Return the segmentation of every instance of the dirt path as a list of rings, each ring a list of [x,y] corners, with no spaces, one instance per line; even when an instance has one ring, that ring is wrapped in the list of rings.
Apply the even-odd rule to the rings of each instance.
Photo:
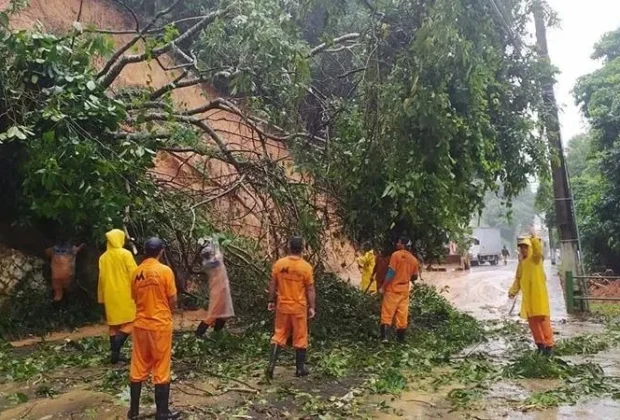
[[[105,324],[97,324],[95,325],[90,325],[79,328],[72,331],[64,331],[54,332],[41,337],[31,337],[24,339],[13,341],[10,344],[14,347],[26,347],[45,342],[57,342],[65,340],[70,340],[75,341],[87,337],[108,336],[108,326]],[[196,310],[194,311],[186,311],[180,314],[174,314],[174,328],[178,331],[187,331],[192,330],[196,327],[198,323],[206,317],[206,310]]]

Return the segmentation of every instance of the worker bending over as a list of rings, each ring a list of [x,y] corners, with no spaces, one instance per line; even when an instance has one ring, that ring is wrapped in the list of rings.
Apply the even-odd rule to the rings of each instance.
[[[365,244],[363,248],[363,254],[355,259],[357,263],[362,275],[361,284],[360,286],[362,291],[365,293],[375,294],[377,290],[376,285],[372,280],[375,264],[375,255],[373,251],[368,244]]]
[[[402,236],[396,243],[396,251],[391,255],[388,271],[386,275],[384,283],[380,290],[383,295],[381,313],[380,337],[382,342],[386,343],[388,330],[395,322],[397,331],[397,340],[404,343],[406,330],[408,323],[410,282],[417,280],[419,273],[419,265],[417,259],[405,248],[410,240],[406,237]]]
[[[128,415],[128,419],[137,419],[139,415],[139,407],[142,384],[151,373],[155,390],[156,420],[175,419],[180,418],[180,413],[172,413],[169,409],[169,401],[171,374],[171,359],[173,320],[172,313],[177,304],[177,294],[174,275],[171,269],[159,261],[164,251],[164,242],[158,238],[150,238],[145,245],[146,259],[138,266],[133,275],[132,293],[137,309],[133,335],[133,346],[130,375],[130,409]]]
[[[522,290],[522,302],[520,316],[527,320],[539,353],[549,356],[553,353],[554,339],[550,321],[550,311],[549,300],[542,258],[543,254],[542,241],[536,234],[533,227],[530,231],[531,237],[519,238],[518,242],[519,258],[515,281],[509,291],[509,298],[513,299]]]
[[[272,379],[279,352],[286,345],[288,337],[292,334],[293,346],[296,350],[296,377],[303,377],[309,374],[305,367],[306,354],[308,343],[308,318],[312,319],[315,315],[315,292],[313,272],[312,266],[302,258],[303,240],[299,237],[294,237],[289,240],[289,256],[280,259],[273,265],[270,285],[268,311],[275,311],[275,330],[271,342],[269,365],[266,373],[267,379]]]
[[[132,275],[136,267],[134,258],[130,251],[124,248],[125,240],[125,233],[117,228],[106,233],[107,249],[101,256],[99,260],[98,302],[104,305],[107,323],[109,327],[109,331],[111,355],[111,363],[115,364],[121,361],[120,350],[131,333],[136,313],[136,309],[132,294]]]
[[[59,306],[64,296],[64,292],[70,285],[74,277],[76,256],[85,245],[74,246],[63,242],[56,245],[45,250],[47,257],[51,259],[51,275],[53,294],[53,301],[55,306]]]
[[[203,260],[203,267],[208,278],[209,290],[209,305],[206,319],[199,324],[195,333],[196,337],[202,337],[209,327],[213,327],[215,332],[219,332],[224,326],[227,320],[235,315],[232,300],[229,280],[226,268],[224,264],[223,254],[220,249],[217,239],[212,241],[208,240],[201,253]]]

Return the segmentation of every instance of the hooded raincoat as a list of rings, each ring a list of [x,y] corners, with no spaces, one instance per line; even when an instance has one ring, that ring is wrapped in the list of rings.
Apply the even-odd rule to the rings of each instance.
[[[227,319],[235,316],[234,311],[229,281],[226,268],[224,262],[223,255],[217,246],[208,245],[203,252],[203,267],[208,277],[209,287],[209,303],[207,315],[205,322],[210,325],[217,319]]]
[[[536,237],[522,239],[521,243],[529,246],[528,249],[527,257],[520,259],[518,266],[515,280],[510,290],[510,295],[516,295],[521,291],[523,292],[520,316],[525,319],[540,316],[550,317],[549,299],[546,282],[546,278],[543,266],[543,258],[542,240]]]
[[[368,288],[368,292],[372,293],[376,293],[377,289],[376,287],[376,283],[372,283],[369,289],[372,279],[372,274],[374,270],[375,262],[375,257],[374,253],[371,249],[363,255],[357,258],[356,261],[361,270],[362,273],[361,288],[364,293]]]
[[[137,265],[131,252],[123,248],[125,241],[125,233],[121,230],[115,229],[106,233],[107,245],[107,251],[99,258],[98,302],[104,304],[108,325],[119,325],[135,321],[136,307],[131,294],[131,277]]]

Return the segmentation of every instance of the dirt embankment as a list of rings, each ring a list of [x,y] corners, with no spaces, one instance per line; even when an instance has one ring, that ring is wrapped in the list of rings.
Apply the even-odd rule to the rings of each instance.
[[[161,184],[168,188],[177,188],[211,197],[221,195],[219,199],[213,201],[209,216],[216,224],[230,228],[240,234],[251,236],[261,241],[270,256],[277,245],[271,228],[278,223],[278,217],[271,204],[248,184],[239,181],[241,177],[231,165],[215,159],[209,159],[189,153],[160,153],[156,159],[155,174]],[[81,4],[80,22],[102,29],[129,29],[134,27],[133,20],[112,1],[107,0],[31,0],[28,7],[12,19],[12,25],[16,28],[30,28],[38,22],[48,31],[59,33],[67,31],[77,19]],[[299,181],[307,177],[293,170],[292,160],[285,144],[273,140],[261,141],[258,135],[237,115],[222,110],[213,110],[197,116],[208,120],[215,130],[225,141],[229,149],[243,154],[244,158],[259,159],[269,158],[285,165],[292,179]],[[327,205],[332,228],[328,229],[324,242],[328,257],[325,262],[329,270],[357,284],[360,277],[359,272],[354,263],[355,250],[349,242],[339,237],[337,219]],[[153,61],[127,65],[111,89],[126,87],[150,87],[156,89],[167,84],[178,76],[178,71],[167,71]],[[217,93],[208,85],[203,84],[175,90],[172,97],[177,106],[188,109],[197,107],[217,97]],[[113,39],[118,46],[132,39],[132,35],[116,35]],[[173,61],[170,57],[162,57],[164,65],[170,67]],[[6,8],[10,0],[0,0],[0,8]],[[325,198],[319,198],[316,203],[321,207],[325,207]],[[239,182],[239,187],[229,191],[231,185]],[[211,143],[211,139],[205,137],[204,142]],[[207,180],[201,173],[209,174]]]
[[[588,280],[588,293],[590,297],[597,298],[616,298],[620,299],[620,278],[614,275],[613,271],[609,271],[604,273],[593,273]],[[615,304],[620,304],[620,301],[594,301],[595,303],[600,302]]]

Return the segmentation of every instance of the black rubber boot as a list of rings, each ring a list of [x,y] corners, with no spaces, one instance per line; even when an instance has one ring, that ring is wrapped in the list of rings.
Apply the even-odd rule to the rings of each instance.
[[[214,325],[214,332],[220,332],[224,327],[226,323],[226,319],[225,319],[217,318]]]
[[[537,353],[540,354],[544,354],[545,346],[542,344],[538,344],[538,343],[536,344],[537,348]]]
[[[405,341],[406,329],[398,329],[396,332],[397,339],[398,343],[405,343]]]
[[[542,350],[542,355],[548,358],[553,357],[554,353],[554,348],[552,347],[544,347]]]
[[[135,420],[139,417],[140,395],[141,397],[142,382],[130,382],[130,409],[126,417],[131,420]]]
[[[277,361],[281,348],[276,344],[272,344],[270,348],[269,364],[265,373],[268,380],[274,379],[273,378],[274,372]]]
[[[388,334],[388,326],[386,325],[380,325],[380,341],[383,343],[388,343],[387,332]]]
[[[306,349],[296,349],[296,371],[295,376],[298,377],[304,377],[309,375],[309,371],[307,370],[305,366],[306,356]]]
[[[180,413],[174,413],[169,410],[169,406],[170,384],[159,384],[155,386],[155,392],[156,414],[155,416],[156,420],[175,420],[180,418]]]
[[[200,338],[204,336],[209,327],[210,326],[203,321],[201,321],[197,328],[195,332],[195,336],[198,338]]]
[[[127,333],[120,332],[113,337],[112,338],[113,344],[111,344],[111,363],[116,364],[120,362],[127,362],[127,360],[121,355],[121,351],[122,347],[126,341],[129,336]]]

